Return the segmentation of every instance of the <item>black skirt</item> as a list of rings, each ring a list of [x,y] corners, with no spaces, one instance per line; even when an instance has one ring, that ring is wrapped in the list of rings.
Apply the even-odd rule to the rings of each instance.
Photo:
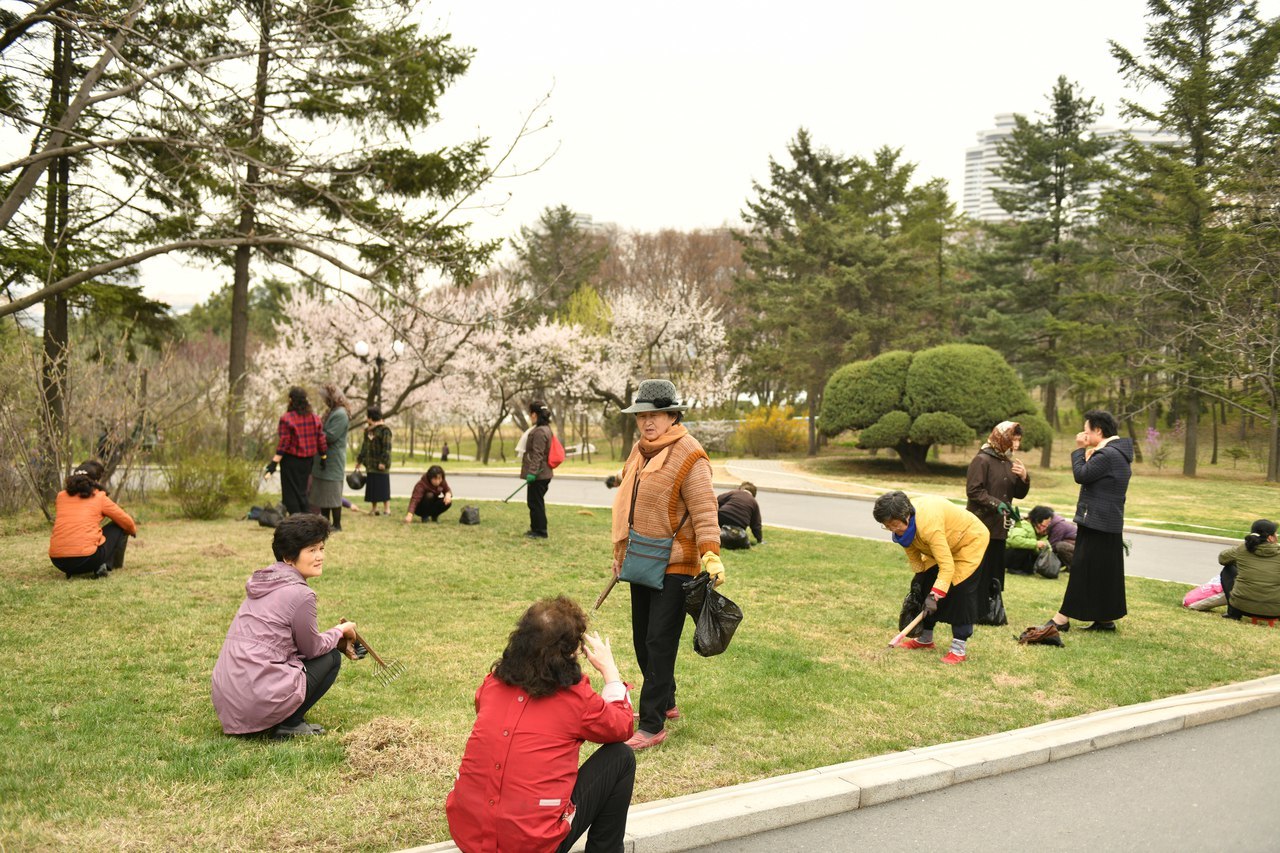
[[[1123,538],[1121,533],[1103,532],[1080,525],[1078,529],[1075,550],[1060,612],[1069,618],[1087,621],[1113,621],[1124,617],[1127,613],[1125,587]]]
[[[979,611],[979,597],[978,592],[980,580],[980,572],[976,571],[958,585],[954,585],[943,599],[938,602],[937,621],[953,625],[972,625],[977,623]],[[927,595],[937,579],[939,567],[935,566],[916,576],[914,582],[922,585],[924,594]]]
[[[365,502],[376,503],[386,502],[390,500],[390,483],[389,474],[385,472],[376,472],[368,471],[365,489]]]

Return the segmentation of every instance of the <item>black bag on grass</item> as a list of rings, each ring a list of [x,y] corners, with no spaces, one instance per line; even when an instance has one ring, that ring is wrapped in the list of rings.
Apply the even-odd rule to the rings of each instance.
[[[751,548],[748,536],[748,531],[744,528],[733,525],[721,525],[720,531],[721,547],[727,550],[744,550]]]
[[[1053,551],[1051,546],[1039,550],[1034,565],[1035,572],[1046,579],[1055,579],[1059,576],[1062,564],[1060,559]]]
[[[921,573],[913,576],[908,595],[904,597],[898,625],[899,629],[903,629],[922,611],[924,599],[928,592],[927,585],[924,581],[925,573]],[[915,626],[907,636],[911,638],[918,637],[924,630],[922,622]]]
[[[1003,603],[1001,587],[999,579],[991,579],[990,593],[986,601],[980,604],[979,624],[1002,626],[1007,624],[1007,616]]]
[[[287,514],[286,507],[281,503],[273,507],[262,508],[257,517],[258,524],[263,527],[276,528]]]
[[[462,508],[459,518],[459,523],[465,525],[476,525],[480,524],[480,519],[479,508],[473,505],[467,505]]]
[[[703,572],[695,578],[683,584],[686,612],[695,619],[694,649],[697,654],[706,657],[717,655],[726,650],[743,616],[741,608],[714,588],[708,572]]]

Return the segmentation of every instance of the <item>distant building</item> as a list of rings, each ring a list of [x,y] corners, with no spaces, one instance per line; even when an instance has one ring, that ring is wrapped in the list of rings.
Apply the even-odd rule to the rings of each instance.
[[[1006,221],[1010,218],[994,199],[993,189],[1010,189],[1009,185],[995,173],[1004,165],[996,147],[1010,137],[1015,127],[1014,113],[997,114],[995,127],[977,133],[978,145],[966,150],[965,175],[962,209],[970,219],[986,222]],[[1148,128],[1134,128],[1130,129],[1096,126],[1091,129],[1096,136],[1111,140],[1118,145],[1126,131],[1142,144],[1149,145],[1172,142],[1176,137],[1169,133]],[[1093,195],[1099,191],[1095,187]]]

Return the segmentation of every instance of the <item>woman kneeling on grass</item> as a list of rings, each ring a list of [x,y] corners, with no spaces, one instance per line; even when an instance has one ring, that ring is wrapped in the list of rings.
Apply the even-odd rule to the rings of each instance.
[[[307,585],[308,579],[321,576],[330,524],[317,514],[295,514],[281,521],[274,533],[272,546],[276,562],[253,573],[246,583],[246,596],[230,626],[212,675],[212,698],[215,710],[226,734],[248,734],[269,731],[273,739],[324,733],[324,728],[305,722],[305,714],[335,682],[340,664],[339,642],[344,638],[355,640],[356,623],[341,623],[321,633],[317,628],[316,594]]]
[[[633,730],[632,706],[607,640],[586,632],[587,617],[574,601],[563,596],[538,601],[523,614],[502,655],[475,694],[476,720],[466,746],[457,779],[445,803],[451,837],[464,853],[483,851],[522,853],[529,851],[568,851],[590,826],[586,847],[588,853],[618,853],[622,849],[635,772],[635,757],[625,742]],[[598,695],[579,665],[580,652],[606,682]],[[579,749],[586,740],[604,744],[579,768]]]
[[[913,503],[902,491],[891,491],[878,498],[873,507],[874,519],[892,533],[893,541],[904,548],[912,571],[923,576],[923,580],[931,589],[924,601],[923,632],[918,639],[905,639],[898,647],[909,649],[934,649],[933,630],[938,621],[952,624],[953,641],[949,653],[942,658],[943,664],[959,664],[966,660],[968,638],[972,635],[979,608],[979,566],[988,547],[990,533],[981,520],[970,512],[940,497],[922,496]]]

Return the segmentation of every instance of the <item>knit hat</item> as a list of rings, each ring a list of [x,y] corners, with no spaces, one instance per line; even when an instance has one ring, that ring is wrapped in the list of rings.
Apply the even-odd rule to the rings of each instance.
[[[688,407],[679,403],[679,394],[672,382],[664,379],[646,379],[640,385],[635,395],[633,405],[620,411],[625,414],[656,411],[685,411]]]

